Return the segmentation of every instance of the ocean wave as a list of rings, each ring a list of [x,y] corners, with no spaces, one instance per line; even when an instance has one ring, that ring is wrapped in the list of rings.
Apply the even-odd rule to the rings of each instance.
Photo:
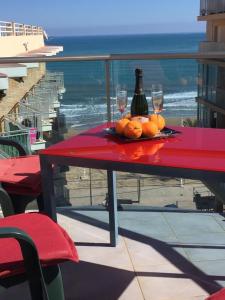
[[[190,92],[185,92],[168,94],[164,95],[164,103],[165,107],[169,107],[177,105],[180,106],[187,106],[187,107],[191,105],[196,106],[195,97],[197,96],[197,92],[196,91],[192,91]],[[94,112],[102,111],[106,109],[106,103],[97,104],[99,103],[94,104],[93,102],[87,102],[87,104],[61,104],[60,112],[64,112],[69,114],[72,112],[82,112],[86,110]],[[133,97],[128,97],[128,107],[131,103]],[[112,106],[115,105],[115,97],[110,98],[112,102]],[[151,101],[151,97],[146,97],[149,102]]]
[[[165,97],[164,95],[165,99],[171,100],[176,99],[184,99],[195,98],[197,95],[197,91],[188,91],[190,92],[184,92],[176,93],[166,94]]]
[[[60,108],[60,113],[64,114],[68,123],[73,127],[84,127],[88,123],[93,125],[101,123],[107,120],[107,107],[106,103],[99,104],[99,102],[95,103],[91,100],[89,101],[85,100],[86,103],[62,104]],[[196,114],[197,102],[196,104],[195,98],[197,95],[197,91],[183,91],[185,92],[172,93],[164,95],[164,112],[165,116],[179,116],[192,115]],[[114,119],[118,119],[120,114],[118,111],[116,105],[115,97],[111,97],[111,109]],[[132,97],[128,97],[127,111],[129,111]],[[151,103],[151,97],[147,97],[149,104]],[[150,104],[150,113],[152,110]]]

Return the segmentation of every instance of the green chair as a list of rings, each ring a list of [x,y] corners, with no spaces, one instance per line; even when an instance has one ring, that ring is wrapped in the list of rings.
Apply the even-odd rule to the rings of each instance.
[[[32,300],[64,300],[64,294],[60,270],[58,264],[62,262],[69,261],[78,262],[78,255],[73,242],[63,228],[62,228],[47,216],[40,213],[27,213],[7,217],[0,219],[0,293],[12,286],[22,282],[28,280]]]
[[[21,213],[25,212],[27,204],[36,199],[38,205],[39,211],[43,211],[43,204],[41,184],[40,164],[38,155],[28,155],[27,152],[22,145],[15,141],[2,138],[0,138],[0,145],[8,148],[9,149],[14,149],[14,153],[17,152],[17,157],[13,158],[8,158],[0,159],[0,180],[1,184],[0,189],[0,201],[2,208],[4,216],[6,216],[17,213]]]

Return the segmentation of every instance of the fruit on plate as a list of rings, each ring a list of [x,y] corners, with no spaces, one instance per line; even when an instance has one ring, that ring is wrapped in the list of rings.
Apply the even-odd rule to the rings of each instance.
[[[126,119],[125,117],[124,117],[115,123],[115,130],[117,134],[122,135],[128,138],[133,139],[137,139],[141,137],[142,136],[151,138],[158,134],[165,126],[165,120],[161,115],[157,114],[153,114],[148,116],[148,118],[144,116],[136,116],[131,118],[128,114]]]
[[[150,120],[146,117],[142,116],[134,116],[136,117],[132,117],[131,120],[134,121],[138,121],[143,124],[144,123],[148,122]]]
[[[115,129],[117,134],[123,135],[124,133],[124,129],[128,122],[129,124],[130,120],[125,118],[122,119],[118,120],[115,125]]]
[[[165,120],[163,116],[158,114],[153,114],[149,116],[149,120],[153,122],[158,126],[158,130],[161,131],[165,126]]]
[[[136,139],[140,137],[141,137],[142,133],[142,124],[138,121],[129,121],[126,125],[124,129],[123,134],[128,138]]]
[[[131,115],[132,114],[128,113],[122,117],[128,119],[130,120],[131,118]]]
[[[159,132],[158,127],[155,122],[151,121],[149,121],[147,122],[142,124],[142,132],[143,136],[148,137],[153,137]]]

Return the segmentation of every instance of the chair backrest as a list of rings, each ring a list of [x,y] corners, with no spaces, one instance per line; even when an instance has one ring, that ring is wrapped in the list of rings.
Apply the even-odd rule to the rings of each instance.
[[[0,276],[1,280],[5,280],[5,286],[8,287],[13,284],[19,283],[21,279],[25,279],[23,275],[25,273],[29,283],[32,300],[64,300],[64,295],[62,281],[58,263],[67,261],[78,262],[79,260],[77,251],[74,243],[65,230],[44,214],[36,213],[27,213],[7,217],[0,219]],[[18,243],[14,243],[16,239]],[[14,278],[14,281],[9,281]],[[22,277],[19,279],[20,274]]]
[[[27,154],[31,154],[31,151],[29,139],[29,131],[27,130],[17,130],[19,131],[7,132],[9,133],[0,134],[0,155],[3,157],[15,157]],[[9,142],[3,142],[4,140]]]

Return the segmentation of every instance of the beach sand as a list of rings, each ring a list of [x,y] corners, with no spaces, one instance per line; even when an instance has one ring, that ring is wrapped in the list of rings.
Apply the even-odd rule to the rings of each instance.
[[[193,194],[196,189],[206,192],[207,190],[200,181],[186,180],[178,178],[174,178],[151,176],[146,176],[139,174],[125,173],[117,172],[117,196],[121,204],[136,204],[163,207],[168,206],[189,209],[195,209],[195,204],[193,201]],[[86,170],[86,173],[74,167],[67,174],[67,187],[69,191],[69,201],[71,205],[95,205],[104,203],[107,195],[107,191],[106,172],[97,170],[91,170],[91,185],[90,182],[90,170]],[[79,179],[77,176],[79,173],[83,175]]]

